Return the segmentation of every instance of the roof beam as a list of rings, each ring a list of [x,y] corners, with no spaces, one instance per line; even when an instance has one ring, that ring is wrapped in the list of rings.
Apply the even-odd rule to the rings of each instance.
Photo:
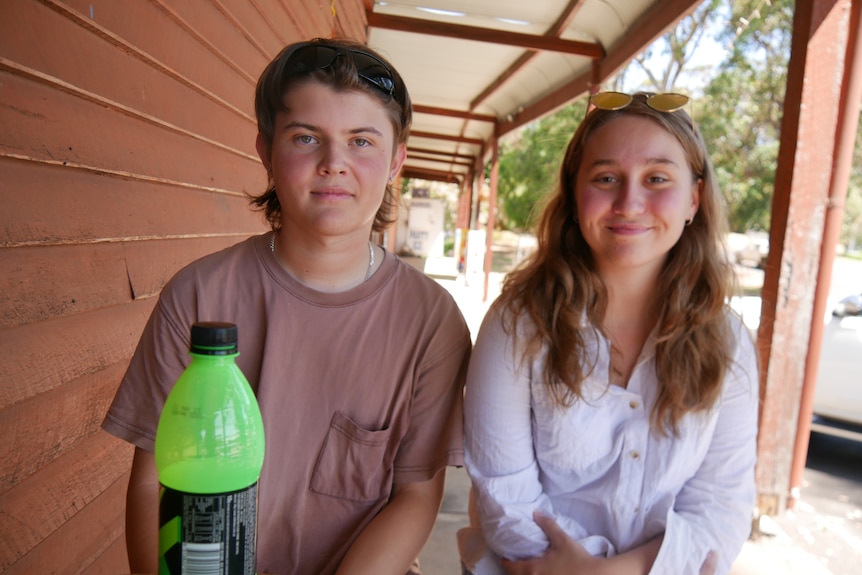
[[[450,158],[460,158],[475,161],[476,156],[474,155],[462,154],[445,151],[413,147],[408,145],[407,150],[408,154],[412,152],[443,156]]]
[[[497,137],[501,136],[521,126],[547,114],[570,102],[589,90],[590,85],[594,83],[596,78],[601,81],[609,77],[634,57],[639,54],[657,38],[678,21],[690,13],[700,4],[702,0],[667,0],[659,3],[631,28],[631,33],[626,35],[621,41],[610,50],[605,58],[596,62],[597,72],[590,71],[574,79],[570,82],[527,107],[522,111],[497,126]]]
[[[411,131],[409,136],[449,141],[470,144],[481,146],[484,144],[484,140],[476,138],[467,138],[469,137],[432,133],[434,132],[415,131]]]
[[[493,81],[475,98],[470,102],[470,109],[474,109],[487,99],[511,78],[537,56],[539,52],[532,50],[527,50]],[[549,27],[543,36],[550,37],[559,37],[571,22],[582,5],[585,0],[570,0],[568,4],[554,23]]]
[[[405,165],[400,172],[399,177],[404,178],[412,178],[429,180],[434,181],[441,181],[449,183],[455,183],[460,184],[463,175],[449,172],[424,168],[413,167]]]
[[[408,160],[422,161],[443,163],[455,166],[457,165],[466,166],[472,166],[473,162],[469,160],[462,160],[440,157],[435,157],[432,155],[417,154],[408,151]]]
[[[512,46],[543,51],[550,51],[584,56],[596,59],[604,58],[605,54],[603,47],[597,43],[564,40],[559,38],[518,33],[479,27],[454,24],[431,20],[396,16],[372,12],[367,13],[368,27],[401,31],[413,33],[440,36]]]
[[[418,113],[459,118],[462,119],[486,122],[496,122],[497,118],[491,115],[479,114],[467,111],[454,110],[445,108],[441,108],[418,104],[413,104],[413,112]]]

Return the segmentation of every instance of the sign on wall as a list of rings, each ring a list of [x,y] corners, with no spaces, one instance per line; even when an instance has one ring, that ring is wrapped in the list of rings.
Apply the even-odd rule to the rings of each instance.
[[[443,199],[426,199],[412,198],[410,206],[407,230],[407,246],[411,254],[422,257],[442,257],[444,253],[444,226],[445,206]]]

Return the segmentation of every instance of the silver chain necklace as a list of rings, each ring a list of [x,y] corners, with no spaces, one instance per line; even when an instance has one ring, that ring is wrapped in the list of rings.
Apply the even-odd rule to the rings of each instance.
[[[375,254],[372,242],[368,241],[369,255],[369,261],[368,270],[365,277],[363,281],[365,282],[369,280],[372,275],[375,261]],[[275,249],[276,233],[272,231],[271,235],[269,245],[271,252],[276,258],[280,265],[282,264],[275,253]]]

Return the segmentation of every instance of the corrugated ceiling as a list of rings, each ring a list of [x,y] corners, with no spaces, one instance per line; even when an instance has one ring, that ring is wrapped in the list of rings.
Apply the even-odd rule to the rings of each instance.
[[[380,2],[366,0],[369,45],[389,58],[404,77],[416,110],[403,176],[464,183],[481,164],[491,140],[544,115],[587,93],[591,85],[604,81],[699,4],[701,0],[403,0]]]

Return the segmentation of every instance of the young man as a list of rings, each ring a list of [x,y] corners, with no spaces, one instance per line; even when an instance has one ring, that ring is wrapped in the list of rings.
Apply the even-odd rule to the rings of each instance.
[[[156,426],[165,397],[188,362],[189,328],[196,321],[228,321],[238,325],[240,355],[237,361],[258,397],[268,444],[259,486],[257,571],[269,574],[405,574],[430,534],[442,497],[445,465],[462,465],[461,430],[463,382],[471,344],[468,329],[454,301],[439,285],[369,241],[370,234],[389,225],[395,199],[391,186],[404,161],[411,118],[411,103],[401,77],[384,59],[361,44],[319,39],[286,47],[267,67],[258,81],[255,104],[259,130],[257,149],[269,177],[269,188],[252,202],[264,211],[274,230],[197,261],[180,271],[164,289],[104,423],[105,430],[137,445],[127,499],[127,539],[132,572],[155,572],[158,480],[152,452]]]

